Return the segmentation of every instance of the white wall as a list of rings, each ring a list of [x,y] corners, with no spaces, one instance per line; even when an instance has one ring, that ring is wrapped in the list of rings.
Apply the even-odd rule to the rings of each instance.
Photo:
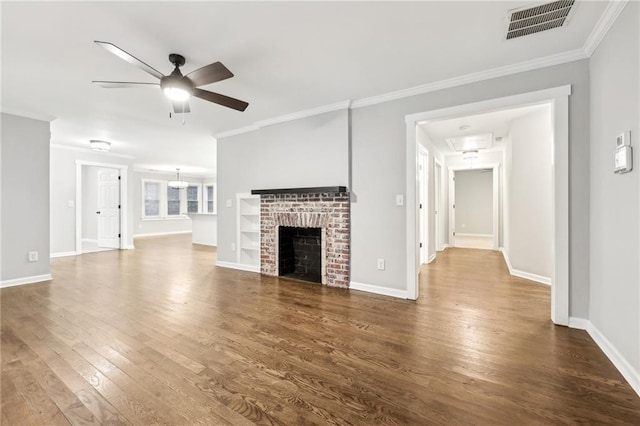
[[[128,188],[128,223],[129,235],[126,243],[129,247],[133,245],[133,238],[132,234],[133,228],[133,160],[121,158],[102,153],[94,152],[90,150],[78,150],[55,146],[51,146],[50,153],[51,158],[50,167],[50,186],[51,190],[50,205],[51,240],[51,254],[76,252],[76,209],[75,204],[70,207],[69,202],[75,203],[76,197],[76,161],[83,161],[128,166],[127,172]]]
[[[254,189],[332,186],[349,186],[349,137],[348,112],[346,109],[261,128],[256,131],[219,139],[217,144],[218,210],[218,260],[236,263],[236,254],[231,248],[231,244],[236,242],[236,193],[248,193]],[[231,200],[231,207],[227,207],[226,200]]]
[[[493,235],[493,174],[491,170],[487,172],[480,170],[464,170],[455,172],[455,223],[456,235],[462,234],[489,235]]]
[[[590,247],[591,253],[589,267],[591,294],[588,319],[604,336],[634,371],[636,379],[636,391],[640,393],[640,176],[640,134],[639,121],[640,87],[639,46],[640,8],[638,2],[629,2],[590,60],[591,119],[590,124],[591,137],[590,158],[591,163],[590,196]],[[613,174],[613,157],[616,134],[630,130],[634,153],[634,170],[630,173],[619,175]]]
[[[49,250],[49,157],[50,126],[47,122],[1,113],[0,169],[1,197],[1,233],[0,286],[11,280],[50,275]],[[35,262],[28,262],[28,251],[37,251],[40,259]]]
[[[510,172],[507,177],[508,199],[507,207],[509,220],[508,240],[505,249],[514,270],[551,279],[554,264],[553,253],[553,223],[552,152],[553,134],[551,108],[549,107],[510,121],[508,144],[510,144]]]

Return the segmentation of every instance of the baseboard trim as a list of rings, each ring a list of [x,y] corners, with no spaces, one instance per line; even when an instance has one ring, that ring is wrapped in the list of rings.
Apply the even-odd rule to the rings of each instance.
[[[134,249],[135,249],[135,248],[134,244],[128,244],[124,246],[123,249],[127,250]]]
[[[465,237],[484,238],[493,238],[493,234],[483,234],[463,233],[456,233],[455,237]]]
[[[63,257],[76,256],[78,253],[75,251],[70,251],[66,252],[62,252],[52,253],[50,254],[50,258],[58,258]]]
[[[436,253],[433,253],[428,259],[427,263],[429,263],[433,262],[436,258]]]
[[[387,296],[403,299],[408,299],[408,294],[406,290],[402,290],[368,284],[351,281],[349,287],[350,290],[355,290]]]
[[[220,267],[233,269],[245,271],[249,272],[253,272],[260,273],[260,266],[254,266],[241,264],[237,263],[221,261],[216,261],[216,266]]]
[[[20,278],[8,280],[0,281],[0,288],[4,288],[22,285],[29,284],[52,280],[52,274],[42,274],[44,275],[39,275]]]
[[[588,322],[586,330],[595,342],[605,354],[631,386],[636,393],[640,396],[640,372],[635,370],[631,364],[626,360],[609,340],[589,321]]]
[[[507,265],[510,275],[514,276],[547,285],[553,284],[551,278],[542,276],[535,274],[523,271],[517,270],[513,268],[508,255],[507,251],[502,247],[498,249],[503,255],[505,262]]]
[[[134,234],[133,236],[134,240],[136,238],[146,237],[165,236],[171,235],[188,234],[193,232],[189,230],[187,231],[166,232],[155,233],[139,234]]]
[[[589,325],[589,320],[583,318],[573,317],[569,317],[569,325],[567,325],[571,328],[582,330],[587,330],[587,329]]]
[[[82,238],[81,242],[82,241],[83,242],[96,243],[97,245],[98,241],[97,239]]]

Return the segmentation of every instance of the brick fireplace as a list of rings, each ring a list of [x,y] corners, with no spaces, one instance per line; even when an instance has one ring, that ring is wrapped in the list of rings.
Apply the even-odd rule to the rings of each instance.
[[[330,286],[349,287],[350,241],[350,199],[345,187],[323,187],[321,188],[307,188],[260,190],[253,190],[252,194],[260,194],[261,234],[260,254],[261,266],[261,273],[272,276],[285,276],[291,272],[291,261],[280,262],[280,249],[281,227],[294,228],[302,228],[301,236],[304,240],[303,246],[311,243],[309,233],[303,230],[307,228],[318,228],[320,244],[320,264],[319,283]],[[298,243],[287,243],[283,245],[287,251]],[[301,278],[293,274],[293,278]]]

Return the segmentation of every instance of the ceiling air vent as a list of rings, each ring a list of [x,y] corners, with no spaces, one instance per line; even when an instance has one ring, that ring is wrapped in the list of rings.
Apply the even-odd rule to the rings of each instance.
[[[561,27],[567,23],[570,14],[575,3],[575,0],[561,0],[532,7],[515,9],[508,12],[507,21],[508,26],[506,38],[507,40],[528,35],[555,28]]]

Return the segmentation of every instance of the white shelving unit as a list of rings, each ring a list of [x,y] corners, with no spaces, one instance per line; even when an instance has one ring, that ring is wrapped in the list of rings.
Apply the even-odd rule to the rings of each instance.
[[[260,271],[260,196],[248,194],[237,194],[237,263],[248,267],[253,270]]]

